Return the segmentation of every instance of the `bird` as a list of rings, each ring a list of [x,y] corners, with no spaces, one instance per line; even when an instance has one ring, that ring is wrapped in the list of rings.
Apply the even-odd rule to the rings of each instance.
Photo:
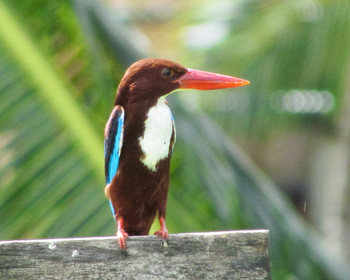
[[[108,199],[116,223],[118,243],[122,250],[126,251],[126,240],[128,236],[139,235],[148,235],[150,228],[158,215],[160,229],[154,234],[166,241],[169,236],[165,221],[170,172],[170,162],[176,138],[176,133],[174,119],[165,97],[178,89],[186,89],[209,90],[237,87],[247,85],[249,81],[235,77],[191,69],[169,60],[156,58],[140,60],[132,64],[126,71],[117,89],[113,108],[105,127],[104,136],[105,173],[106,180],[105,194]]]

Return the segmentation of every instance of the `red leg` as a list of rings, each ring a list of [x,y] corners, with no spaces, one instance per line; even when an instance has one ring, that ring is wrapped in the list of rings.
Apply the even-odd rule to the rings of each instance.
[[[123,218],[118,218],[117,221],[117,232],[118,242],[120,247],[124,252],[126,249],[126,239],[128,236],[128,235],[125,231],[123,227]]]
[[[167,230],[164,217],[160,216],[159,219],[160,226],[160,230],[156,231],[155,234],[156,235],[159,237],[160,237],[165,240],[168,239],[168,230]]]

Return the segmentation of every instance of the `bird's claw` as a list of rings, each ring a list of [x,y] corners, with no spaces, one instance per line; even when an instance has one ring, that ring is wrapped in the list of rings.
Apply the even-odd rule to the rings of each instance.
[[[154,233],[156,234],[154,235],[158,235],[157,236],[162,238],[164,242],[164,246],[165,245],[167,240],[169,236],[167,228],[166,229],[165,218],[162,216],[159,217],[160,229]]]
[[[126,233],[124,229],[120,229],[122,230],[118,230],[117,233],[118,243],[120,247],[123,251],[126,251],[126,238],[128,238],[128,234]]]
[[[161,229],[157,231],[156,231],[154,235],[156,235],[161,238],[162,238],[163,242],[163,247],[168,247],[168,242],[167,244],[168,236],[169,236],[168,231],[165,227],[161,227]]]
[[[154,235],[158,235],[156,236],[160,237],[165,240],[168,239],[169,233],[168,235],[168,230],[165,228],[161,228],[161,229],[155,232]]]

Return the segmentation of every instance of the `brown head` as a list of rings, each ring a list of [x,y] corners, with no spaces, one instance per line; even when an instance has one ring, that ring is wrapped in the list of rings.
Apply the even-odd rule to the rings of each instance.
[[[169,60],[161,59],[146,59],[135,62],[128,68],[119,85],[115,101],[115,105],[125,105],[130,102],[137,102],[152,99],[158,99],[159,97],[167,95],[177,89],[195,89],[204,90],[236,87],[249,84],[249,81],[229,76],[196,70],[186,68],[179,64]]]

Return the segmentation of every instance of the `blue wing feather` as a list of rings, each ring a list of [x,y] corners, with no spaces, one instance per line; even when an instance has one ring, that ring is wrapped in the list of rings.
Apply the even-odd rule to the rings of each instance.
[[[104,149],[105,159],[105,170],[106,184],[109,185],[117,172],[118,168],[120,155],[122,146],[123,136],[124,116],[124,112],[123,107],[117,105],[113,109],[105,129]],[[113,206],[110,200],[111,211],[113,215],[115,214]]]

